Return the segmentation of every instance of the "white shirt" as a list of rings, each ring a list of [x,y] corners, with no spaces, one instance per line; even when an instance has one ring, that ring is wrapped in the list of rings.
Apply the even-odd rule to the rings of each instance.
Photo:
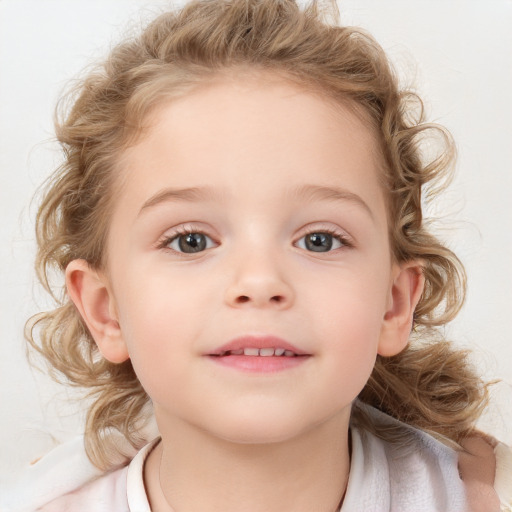
[[[366,430],[351,426],[351,436],[352,448],[349,480],[341,512],[466,512],[464,487],[458,473],[456,452],[436,440],[424,432],[403,424],[376,410],[368,408],[377,429],[385,427],[399,429],[399,442],[384,441]],[[128,466],[100,476],[96,474],[82,475],[82,483],[67,483],[74,486],[64,490],[59,473],[64,477],[73,472],[73,466],[62,451],[60,462],[50,457],[53,466],[48,468],[47,457],[36,463],[39,479],[31,483],[25,479],[24,489],[20,489],[17,500],[12,494],[1,507],[2,512],[125,512],[151,512],[144,485],[143,474],[145,460],[159,441],[158,437],[137,453]],[[507,448],[505,455],[501,454],[496,467],[506,465],[506,472],[500,471],[501,478],[507,480],[504,489],[512,489],[508,484],[512,474],[512,452]],[[51,468],[51,478],[44,481],[46,475]]]

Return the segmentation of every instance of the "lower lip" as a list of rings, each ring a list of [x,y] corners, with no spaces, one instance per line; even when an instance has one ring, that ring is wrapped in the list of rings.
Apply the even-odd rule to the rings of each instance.
[[[243,371],[258,373],[273,373],[297,367],[305,362],[311,356],[305,355],[289,357],[285,356],[256,356],[234,355],[228,355],[226,356],[207,356],[213,361],[218,364]]]

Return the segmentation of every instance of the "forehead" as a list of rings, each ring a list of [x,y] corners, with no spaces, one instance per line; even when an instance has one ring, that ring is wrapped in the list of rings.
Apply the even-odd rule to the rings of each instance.
[[[160,104],[150,112],[143,135],[137,143],[125,150],[120,160],[124,180],[141,204],[158,189],[168,184],[180,188],[200,186],[221,186],[227,195],[269,193],[274,189],[281,194],[288,184],[292,187],[308,184],[313,180],[318,185],[333,185],[351,188],[356,193],[367,191],[371,196],[380,191],[379,180],[380,158],[376,136],[370,126],[349,102],[336,102],[318,91],[307,89],[274,76],[224,78],[200,86],[185,95]]]

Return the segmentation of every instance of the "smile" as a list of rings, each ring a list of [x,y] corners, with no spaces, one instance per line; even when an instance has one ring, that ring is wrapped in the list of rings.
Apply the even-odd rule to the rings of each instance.
[[[274,373],[298,367],[311,357],[311,355],[278,337],[266,335],[250,335],[236,338],[208,354],[210,360],[222,366],[243,372],[258,373]]]
[[[213,356],[259,356],[268,357],[270,356],[289,357],[305,355],[311,355],[287,341],[279,337],[272,335],[244,335],[235,338],[207,354]]]
[[[257,356],[268,357],[275,356],[294,357],[298,355],[295,352],[281,348],[258,348],[249,347],[241,349],[226,351],[218,355],[221,356],[237,355],[252,356]]]

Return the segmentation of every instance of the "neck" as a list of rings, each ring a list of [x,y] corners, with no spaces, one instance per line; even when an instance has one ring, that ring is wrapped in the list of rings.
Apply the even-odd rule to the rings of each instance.
[[[349,472],[348,417],[346,414],[327,421],[309,431],[284,442],[253,445],[227,442],[187,424],[177,422],[165,429],[160,428],[162,441],[148,458],[144,472],[146,487],[153,512],[211,511],[236,512],[281,512],[285,511],[304,512],[317,511],[334,512],[338,509],[346,488]]]

